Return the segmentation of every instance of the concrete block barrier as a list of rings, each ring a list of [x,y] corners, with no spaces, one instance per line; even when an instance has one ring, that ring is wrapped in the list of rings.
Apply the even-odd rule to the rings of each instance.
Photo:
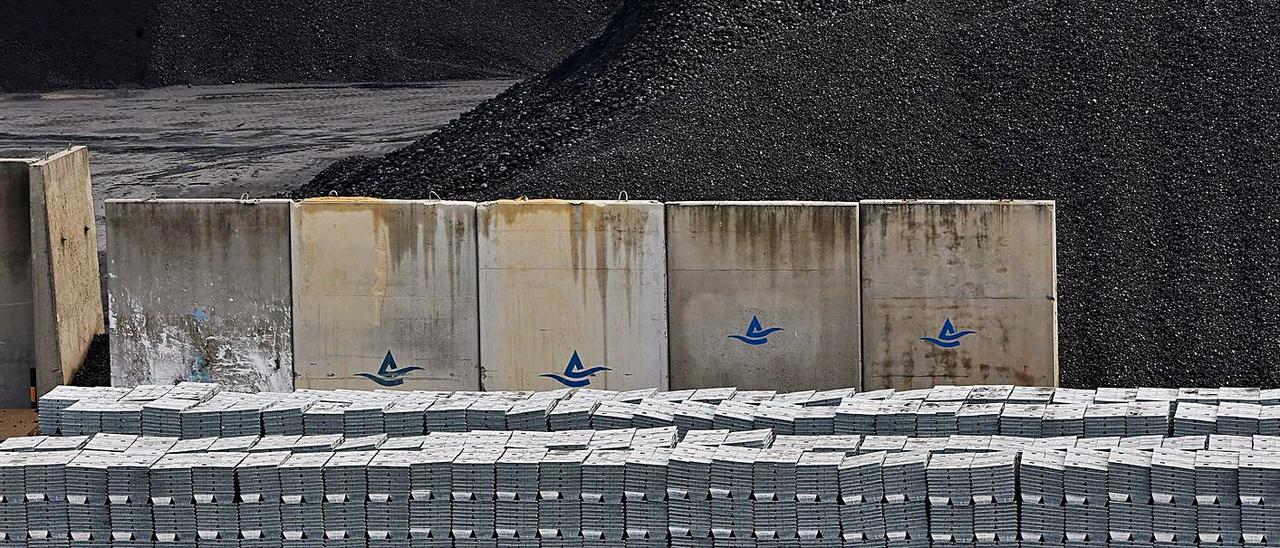
[[[35,160],[12,159],[8,160],[0,159],[0,407],[23,407],[30,404],[31,371],[34,361],[34,326],[33,295],[31,281],[31,249],[29,203],[29,164]]]
[[[31,261],[36,379],[39,392],[46,392],[56,386],[70,381],[83,362],[93,338],[105,332],[97,248],[97,240],[90,177],[88,148],[76,147],[33,163],[30,168]]]
[[[104,332],[104,324],[89,165],[88,149],[77,146],[42,159],[0,160],[0,407],[25,407],[33,404],[33,397],[71,380],[82,363],[95,336]]]
[[[1050,202],[956,201],[874,201],[861,201],[861,271],[863,386],[869,389],[922,387],[937,384],[982,384],[1057,385],[1056,269],[1054,204]]]
[[[355,198],[322,198],[295,203],[292,207],[292,280],[294,359],[298,388],[379,388],[432,390],[474,390],[479,388],[479,326],[477,297],[475,203],[466,202],[375,200]]]
[[[679,202],[666,204],[669,299],[671,386],[675,389],[736,385],[741,388],[781,390],[860,388],[860,335],[858,225],[857,203],[782,202]]]
[[[668,385],[666,269],[663,204],[656,202],[530,200],[486,202],[478,206],[482,387],[491,390],[547,389],[567,386],[625,390]]]
[[[107,209],[112,385],[167,384],[182,380],[213,381],[244,391],[287,391],[293,388],[293,350],[291,330],[290,202],[286,200],[158,200],[154,201],[108,200]]]

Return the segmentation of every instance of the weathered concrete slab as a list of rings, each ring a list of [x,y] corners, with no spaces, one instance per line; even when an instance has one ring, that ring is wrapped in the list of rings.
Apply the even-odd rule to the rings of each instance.
[[[107,201],[108,261],[111,328],[112,384],[119,386],[192,380],[221,382],[229,389],[248,391],[287,391],[293,388],[293,354],[291,338],[290,202],[286,200],[161,200],[151,201]]]
[[[1053,202],[939,201],[862,201],[861,210],[863,384],[866,389],[927,387],[938,384],[1007,384],[1053,386],[1057,384],[1055,213]]]
[[[666,204],[666,217],[669,295],[671,385],[673,389],[725,386],[786,391],[860,386],[858,207],[856,203],[776,202],[679,202]]]
[[[663,205],[656,202],[571,202],[556,200],[487,202],[478,207],[482,385],[489,390],[561,388],[566,385],[621,390],[668,386],[666,288]]]
[[[34,366],[34,319],[32,305],[29,194],[29,164],[35,160],[12,159],[0,159],[0,407],[20,407],[30,405],[31,372]]]
[[[385,388],[427,390],[477,390],[479,386],[479,329],[477,296],[475,202],[375,200],[359,198],[322,198],[295,203],[292,208],[293,329],[298,388],[332,389],[337,388],[370,389]]]
[[[89,150],[84,147],[75,147],[30,165],[30,202],[33,300],[37,389],[40,395],[56,386],[70,381],[83,362],[93,338],[105,332],[102,304],[96,230],[89,167]]]

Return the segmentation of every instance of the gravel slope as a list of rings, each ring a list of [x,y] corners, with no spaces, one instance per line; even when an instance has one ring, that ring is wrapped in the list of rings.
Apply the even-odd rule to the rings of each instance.
[[[287,83],[308,82],[404,82],[523,77],[550,69],[599,31],[622,0],[111,0],[24,0],[0,3],[0,92],[23,92],[73,88],[152,87],[181,84]]]

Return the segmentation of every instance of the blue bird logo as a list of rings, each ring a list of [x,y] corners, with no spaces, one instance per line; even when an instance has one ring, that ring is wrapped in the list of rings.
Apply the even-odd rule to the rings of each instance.
[[[355,375],[364,377],[382,386],[391,387],[402,385],[404,382],[404,377],[415,371],[424,369],[416,366],[400,367],[399,368],[393,356],[392,352],[388,351],[377,373],[358,373]]]
[[[779,327],[763,328],[757,317],[753,316],[744,335],[729,335],[729,338],[736,339],[749,345],[762,345],[767,343],[769,334],[784,330]]]
[[[568,387],[578,388],[588,386],[592,380],[589,378],[600,372],[611,370],[607,367],[599,366],[588,368],[585,367],[578,353],[574,351],[562,375],[554,373],[542,374],[541,376],[550,378]]]
[[[959,346],[961,337],[977,333],[976,331],[970,330],[957,331],[951,321],[948,317],[945,321],[941,329],[936,337],[921,337],[920,339],[928,342],[942,348],[954,348]]]

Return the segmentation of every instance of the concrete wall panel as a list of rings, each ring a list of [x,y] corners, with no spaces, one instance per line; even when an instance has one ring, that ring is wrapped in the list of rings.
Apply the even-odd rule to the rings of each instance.
[[[291,340],[290,201],[172,200],[145,201],[113,200],[107,202],[108,257],[111,328],[112,384],[119,386],[192,380],[221,382],[229,389],[251,391],[287,391],[293,388],[293,353]]]
[[[663,204],[655,202],[570,202],[554,200],[484,202],[478,209],[482,384],[488,390],[560,388],[567,385],[619,390],[668,386],[666,292]],[[577,353],[580,366],[570,359]]]
[[[34,366],[34,319],[32,305],[29,193],[29,164],[35,160],[12,160],[0,159],[0,407],[24,407],[30,404],[31,371]]]
[[[392,201],[355,198],[324,198],[294,203],[292,213],[293,326],[297,387],[321,389],[347,388],[360,389],[474,390],[479,389],[479,337],[476,264],[475,203],[465,202]]]
[[[39,395],[70,381],[83,362],[93,338],[105,332],[97,248],[97,237],[90,177],[88,148],[76,147],[30,165],[30,202],[33,300],[37,389]]]
[[[869,390],[883,388],[918,388],[941,384],[980,384],[1057,385],[1055,215],[1053,202],[862,201],[861,206],[861,238],[863,386]]]
[[[725,386],[786,391],[856,387],[860,384],[858,273],[858,205],[854,203],[755,202],[686,202],[666,204],[669,290],[671,385],[673,389]],[[750,330],[752,320],[758,320],[759,331]]]

